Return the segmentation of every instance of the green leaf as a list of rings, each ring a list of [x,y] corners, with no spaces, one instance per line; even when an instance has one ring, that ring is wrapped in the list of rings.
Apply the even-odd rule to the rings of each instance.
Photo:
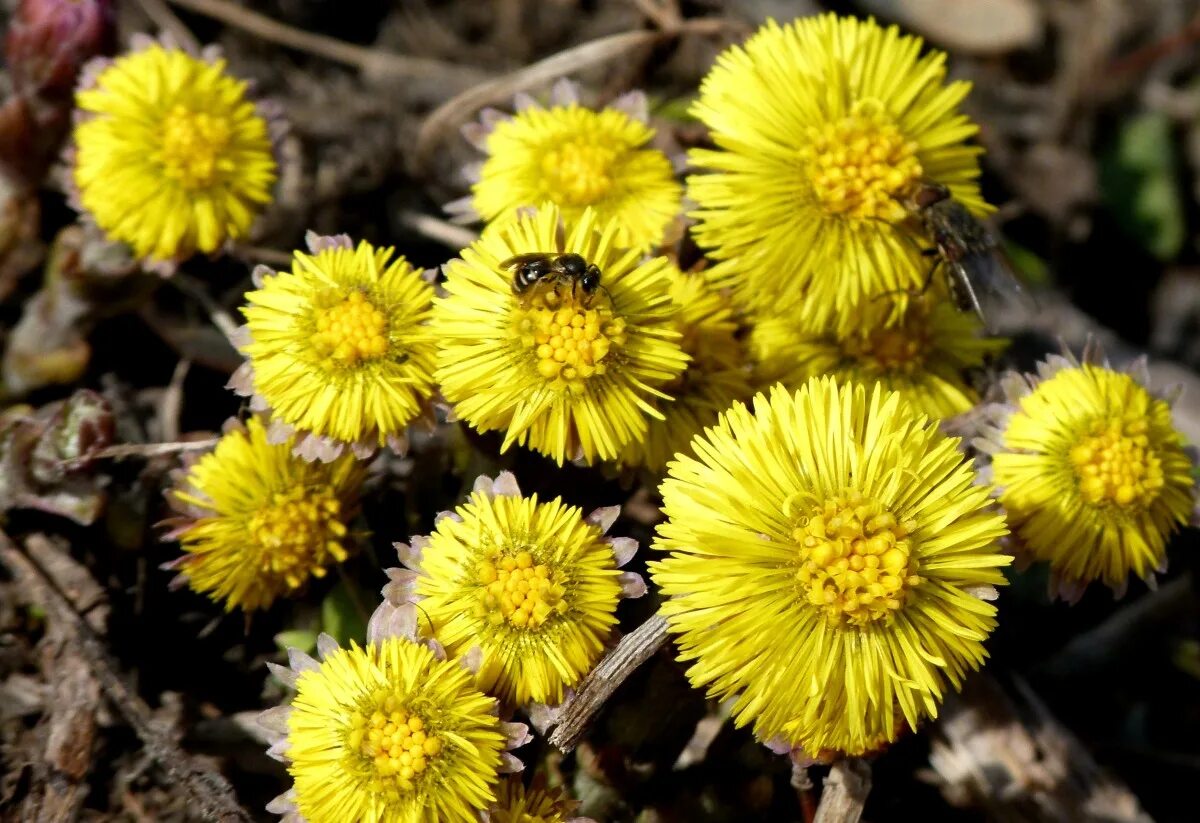
[[[1101,158],[1100,181],[1104,196],[1117,221],[1152,254],[1161,260],[1174,259],[1183,248],[1187,232],[1184,211],[1184,194],[1179,181],[1180,162],[1170,120],[1164,114],[1144,113],[1125,121],[1120,128],[1114,144]]]
[[[682,124],[698,122],[696,118],[690,113],[690,109],[696,98],[695,94],[663,99],[650,99],[650,109],[655,116],[664,120]]]
[[[315,649],[318,632],[308,629],[294,629],[281,632],[275,635],[274,640],[279,649],[285,653],[290,647],[306,653],[310,653]]]
[[[1020,280],[1036,286],[1048,286],[1053,284],[1053,275],[1046,261],[1029,249],[1006,238],[1003,241],[1004,252],[1007,256],[1020,276]]]
[[[343,646],[347,645],[351,639],[360,644],[365,643],[366,627],[366,620],[362,613],[360,605],[361,595],[356,589],[351,591],[352,584],[343,578],[330,592],[321,603],[321,616],[322,630],[329,634]]]

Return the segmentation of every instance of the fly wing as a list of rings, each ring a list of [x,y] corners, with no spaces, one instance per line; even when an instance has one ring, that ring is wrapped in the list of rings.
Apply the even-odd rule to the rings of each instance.
[[[1037,302],[1022,285],[1005,256],[997,248],[988,251],[969,254],[960,260],[957,267],[959,275],[967,281],[977,310],[990,331],[995,332],[999,320],[1025,317],[1038,312]]]

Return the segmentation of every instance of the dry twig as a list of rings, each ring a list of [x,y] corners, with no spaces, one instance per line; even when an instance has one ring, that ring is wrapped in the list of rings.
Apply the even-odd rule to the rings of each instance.
[[[859,823],[871,786],[871,770],[867,762],[859,758],[848,758],[836,762],[825,780],[819,805],[814,818],[814,823]]]
[[[662,616],[655,614],[630,634],[625,636],[596,666],[581,684],[575,696],[564,705],[558,723],[549,737],[549,743],[568,753],[577,745],[592,717],[628,676],[662,647],[667,639],[667,622]]]
[[[478,80],[481,75],[478,71],[462,65],[426,58],[412,57],[360,46],[337,39],[295,28],[226,0],[169,0],[172,4],[213,18],[267,41],[300,51],[352,66],[370,76],[408,78],[436,76],[442,81],[454,85],[465,85]]]
[[[433,149],[448,133],[461,124],[482,107],[508,100],[517,93],[549,82],[565,75],[608,62],[630,51],[653,44],[664,36],[660,31],[630,31],[596,39],[562,51],[506,75],[477,85],[452,98],[437,108],[425,119],[419,130],[413,155],[417,170],[426,168]]]
[[[145,14],[159,29],[168,34],[180,45],[195,53],[199,52],[201,46],[191,32],[170,9],[164,0],[137,0],[139,6]]]
[[[121,444],[109,447],[88,455],[88,459],[113,459],[118,460],[131,457],[141,457],[146,458],[183,452],[204,450],[212,447],[218,442],[219,438],[207,438],[202,440],[136,444]]]
[[[187,794],[197,816],[228,823],[252,820],[239,804],[230,784],[220,773],[183,750],[155,720],[153,712],[141,698],[129,688],[119,674],[119,668],[98,636],[51,580],[33,560],[13,544],[6,534],[0,531],[0,560],[18,582],[18,589],[46,611],[50,622],[60,625],[65,639],[86,663],[108,699],[139,737],[148,755],[155,760],[168,778],[177,783]]]

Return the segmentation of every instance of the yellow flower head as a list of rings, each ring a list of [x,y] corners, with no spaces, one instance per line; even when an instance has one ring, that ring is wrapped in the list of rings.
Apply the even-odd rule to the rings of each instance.
[[[447,661],[435,643],[421,643],[408,636],[386,636],[364,647],[341,648],[326,634],[318,639],[320,662],[294,649],[289,651],[290,668],[271,666],[276,676],[297,690],[291,706],[265,711],[258,719],[273,741],[269,754],[286,762],[295,787],[269,804],[267,810],[307,821],[361,821],[373,823],[442,823],[446,821],[477,821],[481,812],[494,802],[501,773],[521,769],[521,762],[505,751],[529,740],[525,725],[500,722],[495,699],[478,690],[473,673],[459,661]]]
[[[662,388],[674,401],[655,404],[663,418],[649,420],[646,435],[628,443],[621,456],[621,463],[632,466],[642,466],[659,473],[677,453],[687,451],[694,436],[717,422],[718,416],[736,400],[747,400],[752,394],[744,343],[737,337],[738,325],[727,297],[713,289],[700,273],[685,274],[672,264],[669,293],[676,305],[675,327],[681,335],[680,346],[691,359],[683,375]]]
[[[1012,375],[1002,383],[1009,403],[988,408],[994,422],[975,443],[983,451],[992,454],[993,478],[1013,529],[1015,547],[1023,558],[1050,563],[1052,592],[1070,601],[1078,600],[1087,584],[1095,580],[1122,592],[1131,574],[1147,579],[1164,564],[1166,539],[1191,517],[1195,504],[1192,464],[1182,447],[1182,438],[1172,424],[1169,402],[1147,391],[1144,361],[1130,373],[1110,369],[1100,353],[1088,350],[1082,363],[1071,357],[1053,356],[1039,367],[1038,375]]]
[[[498,801],[490,811],[490,823],[570,823],[587,820],[572,815],[579,802],[568,797],[561,788],[548,789],[543,775],[538,775],[527,789],[519,777],[512,777],[500,783],[497,789]]]
[[[431,536],[413,538],[412,545],[396,544],[406,569],[389,569],[390,583],[384,589],[385,600],[371,620],[373,626],[388,623],[395,610],[415,602],[423,620],[431,622],[432,633],[454,657],[478,648],[481,655],[480,686],[509,705],[562,703],[565,690],[575,686],[598,659],[616,623],[615,610],[620,597],[643,595],[646,586],[639,575],[618,571],[636,552],[635,540],[603,537],[617,515],[616,509],[601,509],[589,517],[557,498],[549,502],[522,497],[513,475],[504,472],[495,481],[481,476],[468,502],[440,518]]]
[[[174,527],[166,539],[178,539],[186,554],[169,565],[181,571],[180,581],[224,604],[226,611],[266,609],[279,596],[291,595],[312,577],[323,577],[331,565],[345,560],[353,546],[347,526],[358,511],[363,469],[349,456],[324,465],[307,463],[291,456],[292,443],[271,444],[261,421],[253,416],[244,427],[233,428],[220,439],[213,451],[199,458],[167,497],[181,515],[165,522]]]
[[[519,207],[536,207],[548,201],[557,205],[568,222],[578,222],[586,208],[592,207],[600,221],[617,221],[616,244],[644,251],[662,243],[667,226],[681,213],[682,188],[674,176],[671,161],[660,151],[649,146],[655,132],[647,123],[645,97],[637,93],[624,96],[610,106],[596,110],[579,105],[574,85],[564,82],[556,86],[553,106],[545,109],[526,97],[513,117],[489,110],[482,121],[464,130],[468,138],[487,155],[469,197],[448,206],[452,210],[468,210],[489,221],[508,217]]]
[[[887,390],[901,392],[908,403],[933,418],[946,418],[968,411],[980,398],[965,378],[965,371],[982,366],[985,359],[1004,350],[1007,340],[980,337],[981,324],[973,314],[960,312],[944,298],[931,295],[909,302],[896,323],[888,324],[891,308],[886,301],[872,301],[862,312],[858,324],[848,332],[810,333],[795,313],[760,315],[750,330],[749,345],[757,361],[756,383],[764,388],[778,382],[794,390],[814,376],[831,375],[841,382],[858,381],[870,386],[877,381]]]
[[[229,384],[241,395],[254,395],[256,407],[270,409],[277,430],[298,432],[297,453],[307,459],[333,460],[348,445],[362,458],[386,443],[402,453],[406,447],[406,427],[428,407],[433,391],[434,347],[427,330],[434,288],[401,257],[393,258],[393,250],[360,242],[356,249],[347,236],[321,237],[309,233],[310,255],[296,251],[291,273],[278,273],[261,266],[254,272],[258,289],[248,293],[241,349],[248,359]]]
[[[655,547],[670,556],[651,564],[651,575],[666,597],[661,610],[678,639],[681,660],[691,661],[688,677],[719,700],[736,696],[732,714],[739,725],[752,724],[759,739],[801,749],[810,757],[865,753],[895,739],[901,730],[935,714],[947,684],[957,689],[967,671],[978,668],[987,656],[982,644],[995,624],[995,607],[985,601],[1004,580],[999,568],[1011,561],[995,545],[1006,532],[1003,518],[989,508],[989,494],[951,439],[894,393],[816,378],[793,394],[779,387],[755,397],[752,411],[739,402],[692,445],[696,457],[680,456],[661,487],[667,521],[659,526]]]
[[[199,252],[210,253],[247,234],[256,215],[271,201],[276,167],[268,121],[248,98],[246,83],[227,74],[225,60],[194,56],[181,49],[153,43],[84,72],[94,80],[76,92],[76,107],[85,115],[75,127],[73,181],[80,205],[112,240],[127,243],[138,257],[165,265]]]
[[[659,387],[680,375],[688,361],[673,330],[667,258],[646,259],[617,245],[618,224],[612,220],[600,224],[594,211],[586,209],[578,221],[561,221],[558,207],[547,204],[537,211],[487,229],[482,238],[445,266],[447,297],[437,299],[432,328],[438,346],[437,381],[459,417],[480,431],[506,429],[502,451],[515,443],[527,446],[557,460],[582,459],[589,463],[615,459],[626,444],[646,434],[646,416],[661,417],[652,400],[668,398]],[[501,265],[516,255],[539,253],[575,252],[601,271],[600,287],[590,295],[571,279],[550,277],[517,294],[514,289],[514,272]]]
[[[744,44],[724,51],[704,81],[692,112],[710,128],[717,150],[692,149],[690,164],[709,173],[688,177],[688,196],[697,203],[695,238],[720,263],[709,273],[746,305],[756,309],[804,307],[800,317],[815,332],[833,325],[844,332],[857,319],[855,307],[878,294],[921,288],[931,265],[919,252],[929,244],[901,203],[924,179],[942,183],[973,213],[987,210],[976,185],[978,149],[964,143],[978,128],[956,110],[970,85],[962,81],[945,85],[945,54],[935,51],[922,55],[922,41],[869,21],[826,15],[800,19],[782,27],[770,21]]]

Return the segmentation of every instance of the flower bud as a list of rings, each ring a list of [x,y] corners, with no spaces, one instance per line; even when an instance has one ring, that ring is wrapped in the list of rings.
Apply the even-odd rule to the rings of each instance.
[[[114,42],[114,3],[110,0],[20,0],[11,22],[5,42],[5,53],[15,93],[22,95],[71,95],[80,67],[93,56],[111,52]]]

